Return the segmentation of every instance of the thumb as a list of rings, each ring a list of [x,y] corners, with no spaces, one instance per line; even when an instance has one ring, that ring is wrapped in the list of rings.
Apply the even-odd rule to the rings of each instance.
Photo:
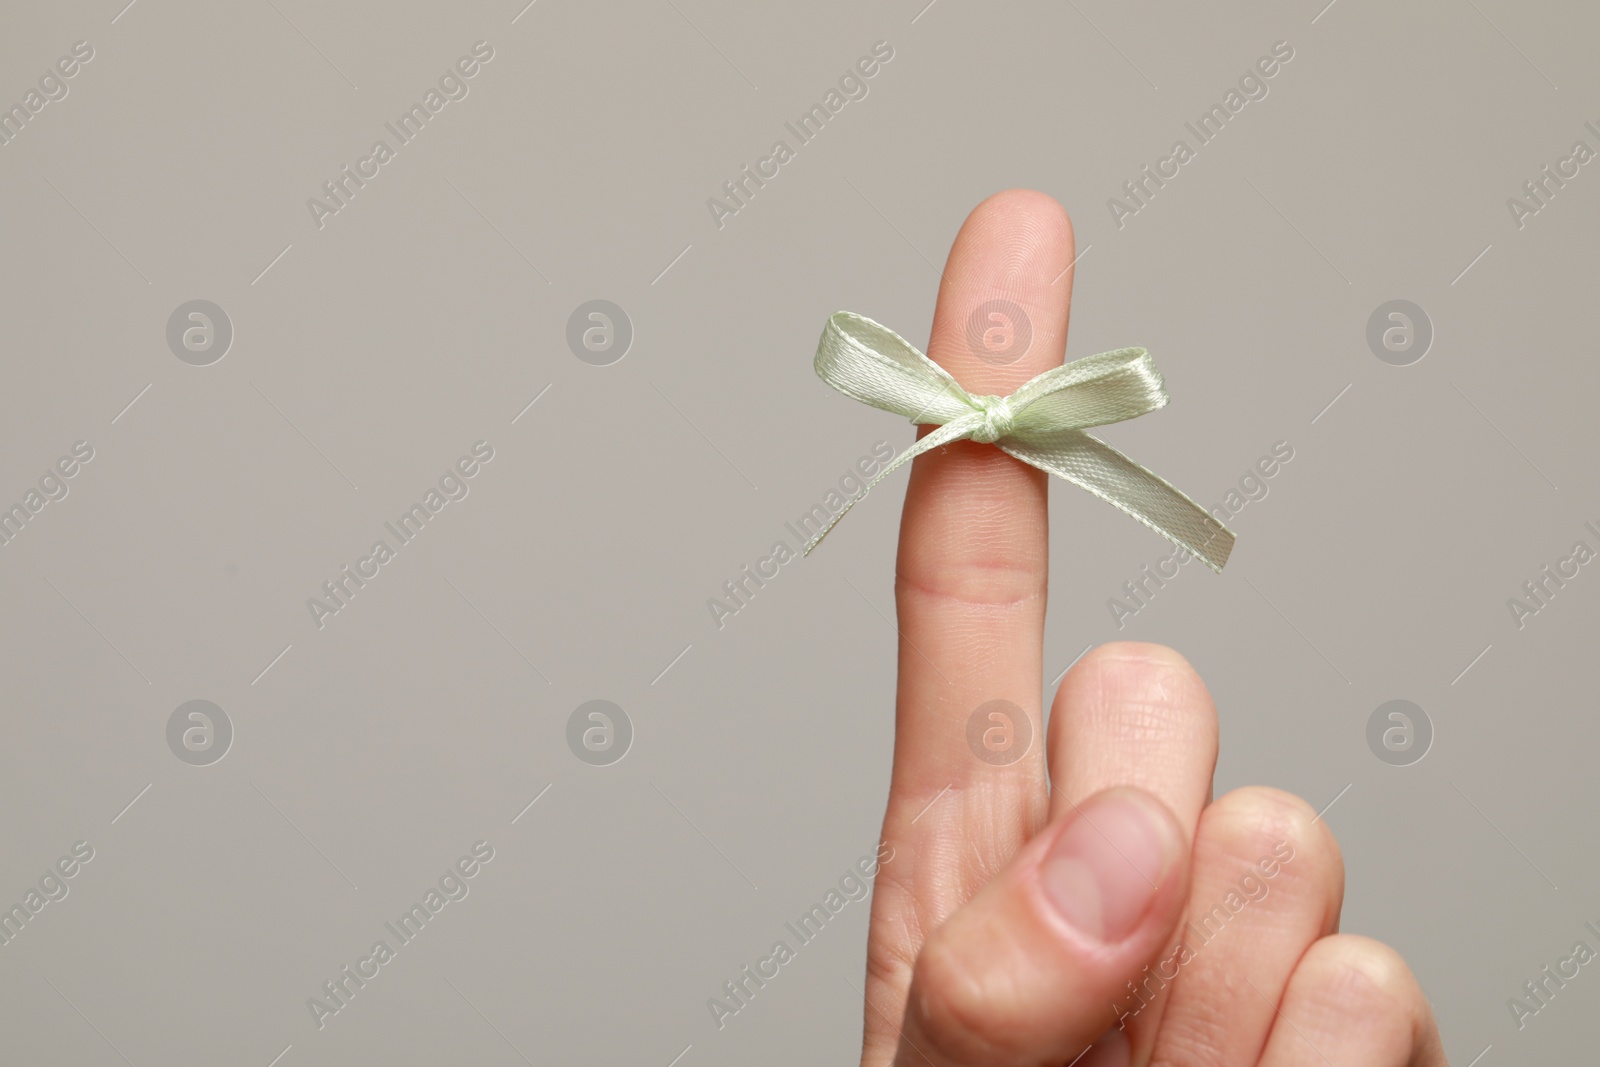
[[[1001,1067],[1071,1061],[1116,1024],[1128,981],[1166,947],[1187,899],[1189,844],[1174,815],[1153,795],[1130,786],[1104,790],[1072,808],[1021,848],[1005,869],[929,937],[916,962],[908,995],[903,1040],[896,1062],[903,1067]],[[1081,1065],[1127,1063],[1127,1052],[1109,1048],[1086,1057]],[[1121,1034],[1107,1039],[1107,1045],[1121,1043]]]

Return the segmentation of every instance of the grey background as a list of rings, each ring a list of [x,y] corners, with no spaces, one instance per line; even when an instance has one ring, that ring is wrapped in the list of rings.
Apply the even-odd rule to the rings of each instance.
[[[720,1031],[704,1003],[875,844],[888,776],[893,682],[892,560],[902,473],[718,631],[705,604],[881,438],[904,448],[913,429],[816,381],[809,357],[830,311],[859,310],[925,346],[942,257],[971,206],[1010,185],[1046,190],[1073,213],[1079,252],[1069,357],[1140,343],[1154,352],[1175,402],[1104,436],[1209,506],[1280,439],[1296,455],[1231,524],[1241,540],[1222,578],[1192,566],[1119,631],[1105,603],[1167,544],[1066,484],[1052,489],[1051,677],[1089,645],[1122,636],[1174,644],[1200,668],[1221,708],[1219,789],[1271,783],[1325,806],[1349,864],[1344,927],[1397,945],[1433,1000],[1456,1064],[1589,1060],[1600,980],[1587,969],[1519,1032],[1504,1002],[1600,921],[1593,651],[1600,566],[1590,565],[1519,631],[1505,601],[1600,521],[1593,413],[1594,163],[1519,230],[1505,202],[1600,120],[1593,6],[1473,0],[1405,4],[820,2],[776,8],[697,0],[422,4],[72,0],[0,13],[0,99],[9,107],[78,39],[96,55],[0,155],[5,390],[0,391],[0,497],[9,506],[79,439],[96,455],[0,554],[6,709],[0,757],[0,900],[9,908],[78,839],[96,855],[0,954],[0,1033],[8,1061],[69,1064],[612,1063],[846,1063],[858,1053],[866,903],[853,904]],[[319,1031],[305,1003],[480,838],[496,849],[469,889]],[[481,438],[496,458],[320,632],[304,604]],[[704,204],[881,39],[896,50],[869,87],[720,231]],[[1296,52],[1258,99],[1119,230],[1105,204],[1281,39]],[[481,38],[495,58],[320,231],[305,204]],[[1387,766],[1366,747],[1367,717],[1389,699],[1414,700],[1432,719],[1433,749],[1414,766]],[[1426,359],[1395,368],[1366,348],[1367,316],[1391,298],[1419,303],[1437,335]],[[591,298],[619,303],[636,330],[625,359],[596,368],[566,349],[567,316]],[[191,699],[214,700],[233,722],[232,750],[211,766],[186,765],[166,747],[167,718]],[[225,359],[195,368],[166,348],[167,316],[192,298],[215,301],[235,328]],[[593,698],[615,701],[636,731],[624,760],[591,767],[566,747],[567,716]]]

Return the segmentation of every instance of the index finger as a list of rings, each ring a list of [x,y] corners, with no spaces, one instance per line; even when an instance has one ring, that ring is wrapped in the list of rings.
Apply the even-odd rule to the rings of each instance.
[[[1045,474],[988,445],[964,439],[916,458],[909,477],[898,552],[896,594],[901,633],[894,770],[885,829],[910,843],[967,814],[979,819],[985,833],[972,847],[993,850],[981,867],[996,870],[1044,819],[1046,794],[1041,725],[1042,652],[1048,552]],[[990,197],[971,212],[952,246],[940,290],[928,354],[972,394],[1008,394],[1038,373],[1064,361],[1074,243],[1069,216],[1045,193],[1012,189]],[[968,724],[977,713],[983,738],[990,714],[1021,717],[1010,725],[1010,750],[974,750],[968,743]],[[947,788],[951,795],[921,817],[923,806]]]

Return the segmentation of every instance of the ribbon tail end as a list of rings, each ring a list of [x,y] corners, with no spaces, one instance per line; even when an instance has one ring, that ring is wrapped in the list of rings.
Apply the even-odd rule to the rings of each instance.
[[[1206,542],[1198,547],[1195,553],[1214,573],[1221,574],[1230,556],[1236,540],[1236,535],[1230,530],[1219,524],[1217,528]]]

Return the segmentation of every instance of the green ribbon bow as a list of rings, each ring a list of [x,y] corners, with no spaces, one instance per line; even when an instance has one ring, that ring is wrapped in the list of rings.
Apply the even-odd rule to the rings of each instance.
[[[831,316],[819,342],[813,366],[819,377],[845,395],[879,408],[907,416],[911,422],[938,426],[890,462],[803,549],[807,555],[872,487],[904,463],[925,452],[962,438],[993,444],[1015,458],[1082,487],[1156,531],[1220,574],[1236,536],[1180,490],[1084,430],[1137,417],[1168,403],[1160,373],[1145,348],[1130,347],[1081,358],[1041,373],[1007,396],[969,394],[945,370],[893,331],[863,316],[842,311]]]

